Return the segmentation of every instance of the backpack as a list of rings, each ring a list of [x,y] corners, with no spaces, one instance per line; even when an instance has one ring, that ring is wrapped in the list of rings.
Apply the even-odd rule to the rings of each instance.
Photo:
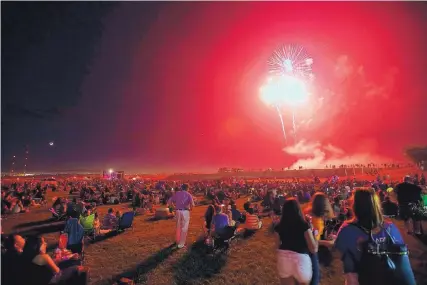
[[[368,239],[360,244],[361,258],[356,264],[359,282],[360,285],[416,285],[410,265],[405,266],[405,262],[410,263],[405,257],[409,254],[409,252],[406,244],[401,244],[397,243],[390,233],[388,229],[382,226],[382,229],[385,233],[386,238],[385,242],[378,243],[373,239],[372,232],[365,229],[357,224],[351,224],[357,227],[368,235]],[[410,274],[408,274],[408,270],[411,270]]]

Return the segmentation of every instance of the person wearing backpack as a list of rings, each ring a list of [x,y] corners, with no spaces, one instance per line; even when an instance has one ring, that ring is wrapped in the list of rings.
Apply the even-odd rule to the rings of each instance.
[[[393,223],[384,221],[381,211],[380,199],[372,188],[359,188],[354,190],[353,197],[353,207],[354,218],[344,223],[339,230],[337,238],[335,242],[335,246],[341,253],[344,270],[346,285],[416,285],[416,283],[409,259],[407,247],[398,229]]]

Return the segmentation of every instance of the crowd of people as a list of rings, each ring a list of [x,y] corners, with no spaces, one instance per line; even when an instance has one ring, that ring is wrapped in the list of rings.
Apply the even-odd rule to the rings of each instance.
[[[404,182],[386,180],[379,176],[373,181],[350,179],[340,179],[335,176],[322,182],[318,177],[302,180],[248,180],[174,181],[132,180],[109,181],[96,179],[81,181],[63,181],[55,186],[53,191],[64,191],[75,196],[70,201],[62,198],[55,198],[50,209],[54,219],[65,219],[66,223],[62,236],[66,237],[65,245],[59,238],[58,248],[53,257],[46,253],[46,242],[40,237],[22,237],[14,233],[3,240],[3,277],[7,284],[23,284],[23,278],[32,278],[30,284],[87,284],[87,268],[80,266],[84,257],[83,242],[86,235],[100,235],[116,231],[125,215],[113,209],[114,205],[130,202],[133,214],[146,211],[153,212],[155,204],[165,208],[176,218],[177,228],[175,240],[177,248],[185,248],[191,210],[196,206],[195,196],[203,196],[208,205],[205,215],[206,244],[210,246],[215,243],[228,245],[227,241],[237,236],[241,230],[256,232],[262,227],[264,219],[272,219],[271,232],[276,232],[278,237],[277,268],[282,284],[320,284],[319,256],[322,250],[330,251],[335,248],[341,252],[346,284],[374,284],[371,279],[365,280],[371,274],[364,264],[369,264],[369,256],[361,248],[373,240],[378,248],[390,243],[400,247],[396,255],[402,257],[398,260],[390,259],[390,263],[399,269],[390,275],[401,283],[383,283],[388,284],[416,284],[404,247],[402,236],[396,226],[388,221],[387,217],[398,217],[404,220],[408,234],[423,235],[421,221],[425,216],[427,204],[427,191],[424,174],[405,177]],[[2,185],[2,215],[21,214],[47,203],[46,198],[47,187],[38,182],[21,184]],[[113,205],[102,219],[98,218],[97,206]],[[237,200],[242,197],[248,198],[242,209],[238,209]],[[381,252],[388,252],[391,257],[391,249],[386,248]],[[27,274],[19,274],[24,269]]]

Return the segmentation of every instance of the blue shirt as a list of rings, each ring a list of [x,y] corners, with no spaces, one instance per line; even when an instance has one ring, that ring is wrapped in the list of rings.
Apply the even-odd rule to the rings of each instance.
[[[214,215],[213,219],[213,223],[215,226],[215,231],[217,232],[223,229],[229,225],[229,218],[226,214],[222,213]]]
[[[368,234],[367,234],[359,228],[346,222],[344,222],[339,231],[337,238],[335,242],[335,246],[342,254],[342,260],[344,268],[344,273],[357,273],[356,267],[356,263],[361,260],[361,251],[356,247],[359,243],[368,240]],[[384,227],[385,229],[376,234],[373,234],[373,238],[377,243],[381,243],[386,241],[387,236],[386,230],[388,230],[391,236],[395,241],[395,243],[404,243],[401,235],[397,227],[392,223],[384,223]],[[404,258],[408,259],[407,262],[409,262],[408,256],[404,256]]]

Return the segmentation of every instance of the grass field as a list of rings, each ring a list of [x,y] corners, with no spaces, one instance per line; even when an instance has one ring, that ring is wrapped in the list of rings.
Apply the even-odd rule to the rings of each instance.
[[[141,215],[136,217],[134,223],[134,229],[115,236],[103,239],[92,244],[86,242],[85,255],[85,265],[90,267],[91,285],[113,284],[119,277],[124,276],[134,278],[137,284],[167,285],[172,284],[210,284],[214,285],[239,284],[278,284],[276,269],[274,238],[267,231],[269,219],[264,219],[265,226],[251,237],[241,238],[234,241],[228,254],[206,255],[197,242],[202,233],[203,217],[206,206],[195,207],[191,215],[191,219],[188,237],[188,245],[186,249],[176,250],[170,246],[174,240],[175,220],[152,221],[151,215]],[[2,224],[3,230],[6,234],[16,230],[24,234],[40,234],[45,237],[51,250],[55,248],[58,238],[59,232],[63,227],[63,223],[44,223],[51,216],[45,207],[27,213],[7,217]],[[419,284],[427,284],[427,247],[419,240],[405,234],[403,235],[411,250],[411,261]],[[322,269],[322,279],[321,284],[326,285],[343,284],[343,277],[341,273],[341,264],[338,253],[334,252],[334,260],[330,266]],[[109,206],[103,206],[99,210],[102,218]],[[117,208],[123,211],[127,210],[127,205],[119,205]],[[240,208],[245,199],[240,199],[238,203]],[[51,192],[48,197],[53,197]],[[401,227],[402,223],[396,222]]]

